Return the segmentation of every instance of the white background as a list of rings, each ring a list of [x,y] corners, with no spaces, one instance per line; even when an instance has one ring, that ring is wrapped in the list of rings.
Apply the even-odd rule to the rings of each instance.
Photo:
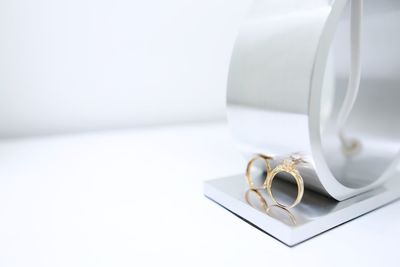
[[[0,137],[6,137],[92,130],[97,129],[130,127],[147,125],[221,119],[224,115],[226,83],[230,56],[239,26],[252,2],[248,0],[157,0],[141,1],[119,0],[34,0],[0,0]]]

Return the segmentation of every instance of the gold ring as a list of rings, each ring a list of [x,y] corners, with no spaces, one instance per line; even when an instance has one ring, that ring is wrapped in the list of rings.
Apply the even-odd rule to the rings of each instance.
[[[276,167],[270,172],[268,173],[267,178],[263,186],[267,189],[267,191],[271,198],[277,206],[287,209],[291,209],[300,203],[302,199],[304,192],[304,184],[303,179],[298,171],[295,166],[299,163],[305,161],[299,160],[294,160],[292,157],[292,160],[286,160],[281,164]],[[297,196],[294,202],[290,205],[284,205],[278,202],[275,198],[272,193],[272,184],[273,180],[277,174],[282,172],[287,173],[294,177],[297,184],[297,190],[298,188]]]
[[[271,172],[271,168],[269,160],[273,159],[272,157],[260,154],[257,155],[249,161],[246,170],[246,180],[248,185],[250,189],[258,189],[254,184],[251,174],[251,170],[253,165],[256,160],[261,159],[265,162],[267,174]]]

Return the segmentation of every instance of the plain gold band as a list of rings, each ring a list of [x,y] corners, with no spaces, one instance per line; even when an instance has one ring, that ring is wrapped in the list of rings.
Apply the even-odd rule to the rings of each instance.
[[[259,159],[262,159],[265,163],[267,174],[271,172],[271,168],[269,160],[273,159],[272,158],[272,157],[260,154],[256,156],[249,161],[246,170],[246,180],[248,185],[250,189],[258,189],[254,184],[251,174],[251,170],[255,161]]]

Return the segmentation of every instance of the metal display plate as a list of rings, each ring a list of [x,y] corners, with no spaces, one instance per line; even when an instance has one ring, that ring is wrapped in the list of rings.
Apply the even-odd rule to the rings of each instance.
[[[306,190],[302,202],[297,206],[289,211],[283,209],[272,205],[272,201],[265,192],[261,191],[265,203],[260,202],[260,196],[253,192],[249,192],[249,199],[250,203],[245,201],[245,195],[248,189],[243,175],[239,175],[206,181],[204,185],[204,192],[205,196],[266,233],[274,237],[289,246],[294,246],[317,235],[351,220],[376,209],[394,201],[400,198],[400,183],[399,174],[396,173],[395,177],[386,182],[383,186],[340,202],[312,191]],[[293,184],[280,180],[274,183],[274,194],[278,199],[287,200],[292,197],[296,190]]]

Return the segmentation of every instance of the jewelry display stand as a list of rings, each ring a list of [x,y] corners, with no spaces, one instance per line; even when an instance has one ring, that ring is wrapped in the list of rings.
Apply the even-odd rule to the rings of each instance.
[[[397,173],[393,178],[380,187],[340,202],[317,193],[306,190],[302,202],[290,211],[286,211],[277,207],[272,207],[268,214],[260,207],[254,207],[246,202],[244,196],[247,186],[243,175],[240,175],[217,179],[205,182],[204,187],[204,195],[251,224],[289,246],[294,246],[326,231],[374,210],[394,201],[400,198],[400,174]],[[290,192],[296,190],[293,184],[285,182],[281,182],[276,184],[274,188],[278,197],[283,198]],[[267,203],[272,203],[266,194],[264,194]],[[253,199],[254,206],[259,206],[257,199]]]
[[[398,170],[400,163],[400,107],[398,103],[400,96],[400,35],[400,0],[312,0],[308,1],[272,0],[255,0],[249,15],[239,32],[233,51],[228,79],[227,108],[228,121],[234,139],[239,149],[249,161],[256,155],[268,156],[274,168],[295,154],[304,164],[293,166],[302,175],[296,178],[297,186],[286,174],[272,184],[273,195],[284,203],[292,203],[298,190],[298,197],[304,188],[304,195],[300,203],[292,209],[284,209],[276,206],[266,190],[250,191],[244,174],[205,182],[204,195],[287,245],[292,246],[330,229],[389,203],[400,197],[400,175]],[[266,176],[261,174],[257,183],[262,185]],[[260,166],[254,168],[269,173]]]

